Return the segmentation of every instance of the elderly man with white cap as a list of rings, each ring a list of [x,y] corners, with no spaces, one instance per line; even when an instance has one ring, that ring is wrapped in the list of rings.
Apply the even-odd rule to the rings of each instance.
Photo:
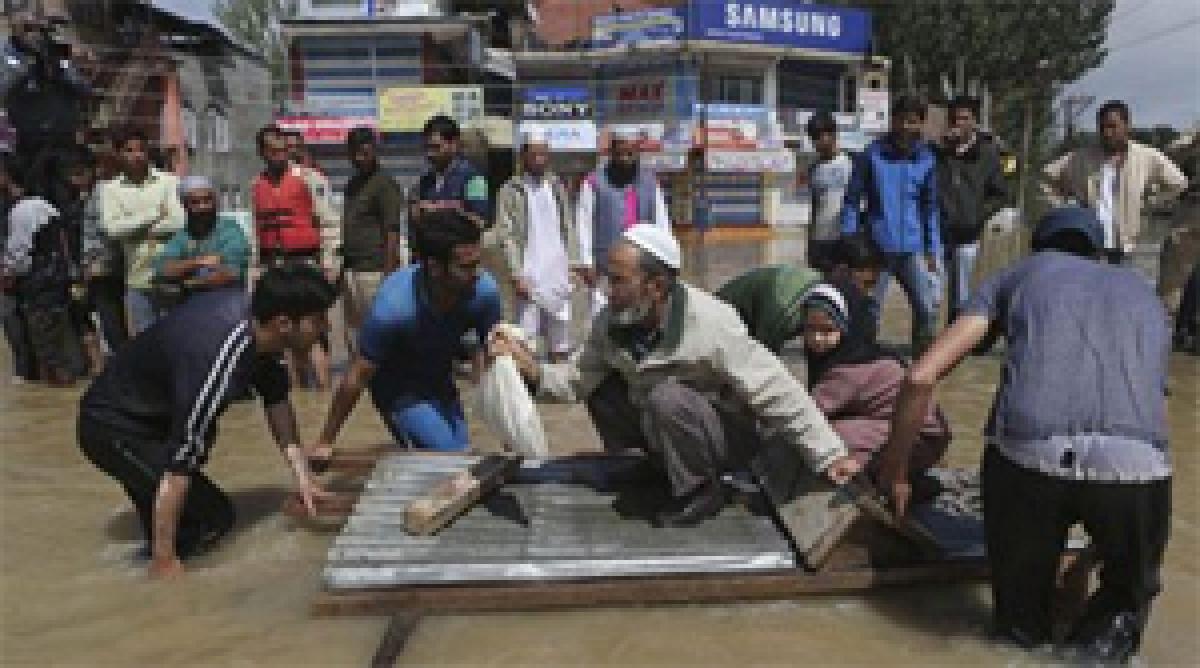
[[[570,268],[580,266],[576,232],[567,189],[557,175],[548,169],[550,149],[545,133],[529,132],[522,135],[521,172],[503,185],[496,196],[496,223],[487,234],[487,247],[500,250],[500,275],[495,278],[509,285],[516,299],[512,305],[515,320],[530,337],[544,337],[548,356],[553,361],[564,361],[570,350],[569,332],[571,285]]]
[[[624,231],[638,224],[651,224],[670,231],[670,220],[664,194],[653,172],[641,166],[639,151],[641,133],[636,127],[615,126],[610,129],[609,159],[606,164],[589,174],[581,184],[578,197],[576,217],[579,228],[580,254],[584,267],[580,274],[590,288],[590,311],[594,317],[605,306],[605,294],[596,281],[603,274],[609,250]]]
[[[607,267],[608,307],[595,319],[586,342],[569,363],[537,365],[527,350],[498,330],[491,335],[491,355],[512,354],[524,376],[547,398],[569,401],[584,400],[607,451],[643,450],[668,479],[672,500],[655,517],[660,526],[691,526],[719,513],[728,497],[721,475],[742,469],[765,444],[765,433],[793,447],[808,467],[840,485],[859,470],[810,397],[779,359],[751,337],[734,309],[711,295],[678,280],[682,252],[668,229],[653,225],[636,225],[625,231],[609,252]]]
[[[234,221],[219,218],[216,189],[211,180],[204,176],[187,176],[180,180],[178,193],[186,214],[185,227],[172,237],[155,260],[155,276],[158,283],[177,287],[182,296],[230,286],[245,287],[249,261],[249,245],[240,225]]]

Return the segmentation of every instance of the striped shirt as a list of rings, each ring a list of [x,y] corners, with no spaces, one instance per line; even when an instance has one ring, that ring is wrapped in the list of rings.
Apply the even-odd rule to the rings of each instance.
[[[199,471],[207,461],[216,433],[216,423],[233,398],[252,385],[267,406],[287,400],[288,390],[287,374],[278,358],[256,353],[246,294],[233,289],[195,295],[121,349],[86,392],[80,406],[80,416],[140,440],[160,442],[167,451],[167,469],[178,474]]]

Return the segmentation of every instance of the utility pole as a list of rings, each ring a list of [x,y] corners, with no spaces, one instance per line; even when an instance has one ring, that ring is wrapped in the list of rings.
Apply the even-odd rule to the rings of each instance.
[[[1017,207],[1023,221],[1027,221],[1029,213],[1027,209],[1027,193],[1031,176],[1031,156],[1035,106],[1034,101],[1040,89],[1044,86],[1049,86],[1051,82],[1046,79],[1045,72],[1049,65],[1049,61],[1043,60],[1037,63],[1024,96],[1024,119],[1023,126],[1017,199]]]
[[[1065,97],[1063,101],[1064,111],[1064,140],[1068,145],[1072,145],[1075,133],[1076,126],[1076,122],[1081,114],[1097,100],[1094,95],[1080,94],[1074,94]]]

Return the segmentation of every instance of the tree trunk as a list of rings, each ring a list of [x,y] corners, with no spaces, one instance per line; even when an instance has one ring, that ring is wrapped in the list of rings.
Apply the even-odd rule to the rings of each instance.
[[[1027,216],[1027,196],[1030,180],[1032,141],[1034,117],[1034,101],[1035,91],[1031,87],[1026,94],[1024,102],[1024,112],[1020,164],[1020,176],[1018,186],[1018,198],[1017,207],[1024,221]]]

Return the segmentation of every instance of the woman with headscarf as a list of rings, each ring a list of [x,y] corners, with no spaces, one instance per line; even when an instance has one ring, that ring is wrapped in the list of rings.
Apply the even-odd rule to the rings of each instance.
[[[845,283],[821,283],[810,289],[803,302],[803,335],[807,357],[810,394],[843,441],[853,457],[870,470],[874,456],[886,443],[899,391],[905,376],[905,364],[901,358],[878,345],[874,339],[871,312],[866,298],[852,285]],[[924,471],[937,463],[944,453],[951,438],[949,427],[939,408],[935,406],[930,411],[911,451],[910,472]]]
[[[799,335],[803,324],[803,302],[810,289],[821,281],[821,276],[816,270],[787,266],[769,266],[754,269],[730,280],[716,292],[716,296],[734,307],[749,330],[751,336],[773,353],[778,355],[786,343]]]

